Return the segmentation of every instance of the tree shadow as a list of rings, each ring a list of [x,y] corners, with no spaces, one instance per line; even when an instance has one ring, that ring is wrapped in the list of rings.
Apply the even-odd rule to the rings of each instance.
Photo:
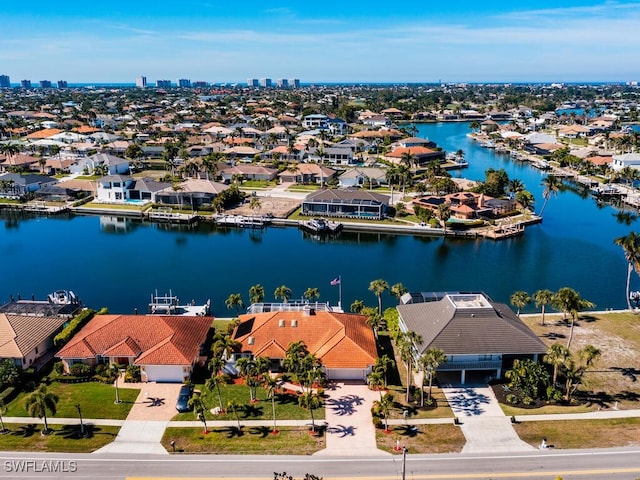
[[[566,338],[566,335],[561,333],[549,332],[542,335],[541,336],[541,337],[546,338],[548,338],[552,340],[555,339],[562,339]]]
[[[598,321],[598,318],[592,315],[589,314],[579,315],[579,319],[588,323],[592,323]],[[577,321],[576,324],[577,326]]]
[[[16,436],[21,436],[26,438],[32,436],[40,431],[37,424],[28,424],[20,426],[17,430],[11,432],[11,435]]]
[[[242,406],[242,418],[246,419],[252,417],[261,417],[263,414],[263,407],[250,404],[249,404]]]
[[[640,369],[635,368],[631,367],[611,367],[611,370],[614,370],[620,372],[624,377],[628,377],[632,382],[636,382],[637,380],[638,375],[640,375]]]
[[[395,430],[398,431],[401,436],[413,438],[417,436],[420,431],[418,427],[414,425],[405,425],[397,427],[396,426]]]
[[[275,400],[277,404],[281,405],[296,404],[298,403],[297,396],[295,395],[290,394],[286,393],[277,393],[275,397]]]
[[[252,435],[259,435],[261,439],[262,438],[265,438],[269,436],[271,431],[272,431],[272,428],[265,426],[255,426],[250,428],[249,433]]]

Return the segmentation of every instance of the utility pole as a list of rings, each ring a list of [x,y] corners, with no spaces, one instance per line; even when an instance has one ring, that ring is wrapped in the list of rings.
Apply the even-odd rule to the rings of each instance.
[[[80,432],[82,437],[86,436],[85,435],[85,431],[82,416],[81,410],[81,406],[78,402],[75,406],[77,408],[80,420]]]
[[[407,448],[405,447],[403,447],[403,452],[402,467],[402,471],[401,476],[402,480],[405,480],[406,478],[406,460]]]

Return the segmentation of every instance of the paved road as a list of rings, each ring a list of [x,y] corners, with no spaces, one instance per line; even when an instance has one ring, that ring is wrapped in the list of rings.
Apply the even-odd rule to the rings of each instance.
[[[387,457],[344,457],[222,456],[166,456],[110,454],[106,455],[76,454],[0,453],[0,478],[21,479],[31,478],[46,479],[56,478],[79,479],[172,478],[223,478],[272,480],[274,472],[286,472],[300,479],[306,472],[321,476],[326,480],[355,479],[398,480],[402,469],[402,457],[398,455]],[[579,451],[537,451],[529,453],[493,455],[465,454],[443,455],[408,455],[406,461],[406,478],[416,480],[455,479],[509,479],[516,478],[552,480],[559,476],[565,479],[595,480],[612,479],[632,480],[640,477],[640,449],[622,449]],[[68,471],[55,473],[42,471],[46,461],[49,469],[54,465]]]

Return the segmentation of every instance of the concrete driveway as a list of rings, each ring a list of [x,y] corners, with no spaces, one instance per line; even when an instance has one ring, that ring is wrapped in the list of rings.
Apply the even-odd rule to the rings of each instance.
[[[360,383],[336,383],[333,388],[328,388],[324,391],[329,397],[325,403],[325,413],[327,425],[326,436],[326,448],[313,455],[322,456],[365,456],[380,455],[384,456],[391,455],[376,448],[375,429],[371,413],[371,408],[375,400],[379,399],[379,393],[369,390],[367,386]]]
[[[510,419],[505,416],[492,390],[488,385],[482,386],[465,386],[451,387],[442,389],[454,414],[461,422],[460,428],[467,441],[462,451],[464,453],[516,452],[531,451],[535,449],[520,439],[511,425]]]

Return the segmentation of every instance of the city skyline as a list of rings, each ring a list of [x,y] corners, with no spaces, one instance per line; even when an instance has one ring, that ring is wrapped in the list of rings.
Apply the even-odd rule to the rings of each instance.
[[[371,5],[358,0],[347,4],[329,0],[320,5],[285,2],[272,7],[250,0],[239,5],[200,3],[155,5],[151,13],[147,5],[120,1],[88,5],[74,0],[58,5],[38,1],[3,6],[0,40],[0,69],[16,83],[22,79],[65,78],[71,83],[133,83],[141,73],[151,81],[186,78],[214,83],[245,83],[247,78],[302,78],[305,83],[342,82],[418,82],[626,82],[640,79],[640,66],[632,60],[640,57],[640,47],[633,41],[640,19],[640,3],[630,1],[564,1],[561,5],[548,0],[519,2],[515,5],[503,6],[463,0],[453,3],[441,2],[433,5],[411,0],[399,8],[392,5]]]

